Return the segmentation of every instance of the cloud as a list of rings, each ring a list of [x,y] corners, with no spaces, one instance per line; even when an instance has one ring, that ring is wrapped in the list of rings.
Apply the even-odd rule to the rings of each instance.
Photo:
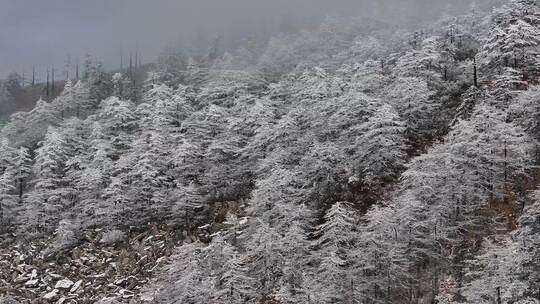
[[[74,59],[82,59],[85,53],[90,53],[104,59],[106,66],[116,66],[121,49],[125,52],[134,51],[137,44],[145,59],[151,60],[167,45],[182,40],[185,46],[196,35],[212,36],[218,33],[231,36],[240,36],[276,22],[284,16],[288,16],[301,24],[315,23],[326,15],[372,15],[376,11],[394,12],[403,18],[412,18],[419,10],[425,15],[427,6],[441,11],[449,1],[434,0],[254,0],[63,0],[3,0],[0,12],[0,77],[11,71],[30,71],[34,63],[42,73],[52,64],[61,65],[67,54],[71,54]],[[471,1],[454,0],[455,7],[461,7]]]

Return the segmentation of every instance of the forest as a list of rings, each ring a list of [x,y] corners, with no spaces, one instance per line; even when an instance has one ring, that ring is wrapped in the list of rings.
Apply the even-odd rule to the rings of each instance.
[[[0,125],[0,304],[35,303],[147,303],[360,304],[403,303],[540,304],[540,4],[533,0],[508,0],[492,9],[482,9],[472,5],[461,14],[445,15],[413,30],[369,18],[327,18],[317,27],[248,40],[234,48],[219,48],[215,42],[204,55],[188,55],[172,48],[162,52],[156,62],[140,63],[136,58],[125,58],[121,69],[109,69],[89,55],[74,74],[36,83],[13,73],[0,83],[0,109],[10,114]]]

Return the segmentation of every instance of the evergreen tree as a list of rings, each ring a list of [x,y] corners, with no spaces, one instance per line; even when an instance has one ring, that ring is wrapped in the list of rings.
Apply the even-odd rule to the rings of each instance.
[[[345,302],[348,297],[353,297],[350,283],[353,281],[352,270],[355,262],[354,251],[358,236],[355,226],[357,221],[354,213],[347,202],[337,202],[331,206],[323,218],[325,222],[317,227],[315,233],[317,237],[316,246],[318,249],[315,258],[317,260],[318,266],[315,272],[310,291],[320,303]]]
[[[396,178],[405,162],[405,140],[404,136],[405,130],[405,124],[401,122],[399,117],[395,110],[389,105],[381,105],[369,120],[358,127],[362,134],[356,140],[356,144],[359,150],[358,153],[361,158],[359,165],[359,169],[361,176],[365,176],[366,181],[372,178]]]

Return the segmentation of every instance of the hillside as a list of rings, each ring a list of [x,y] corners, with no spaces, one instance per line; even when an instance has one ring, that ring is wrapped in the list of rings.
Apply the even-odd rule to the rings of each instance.
[[[28,111],[32,110],[35,106],[37,100],[41,97],[46,98],[46,85],[39,83],[33,86],[29,85],[24,87],[19,88],[13,96],[0,96],[0,114],[1,112],[0,120],[4,121],[8,120],[9,116],[15,112]],[[55,95],[63,90],[63,82],[56,82],[55,84],[56,86],[55,91],[58,91]]]
[[[380,22],[352,19],[329,19],[316,30],[274,37],[264,44],[248,44],[232,52],[213,49],[207,57],[191,58],[170,52],[138,72],[129,74],[92,69],[88,79],[66,82],[61,94],[49,102],[39,99],[31,110],[12,114],[0,134],[0,303],[370,303],[506,303],[525,304],[540,303],[540,209],[538,141],[540,137],[540,7],[533,0],[511,0],[487,13],[473,8],[461,16],[446,16],[431,25],[409,32]]]

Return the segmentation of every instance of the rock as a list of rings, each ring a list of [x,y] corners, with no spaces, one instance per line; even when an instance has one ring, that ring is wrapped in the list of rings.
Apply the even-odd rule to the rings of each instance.
[[[244,225],[248,223],[248,219],[247,217],[243,217],[239,222],[239,225]]]
[[[63,304],[66,300],[66,298],[65,297],[61,297],[56,303],[57,304]]]
[[[84,281],[80,280],[78,281],[71,287],[70,292],[71,293],[73,293],[77,291],[82,284],[83,282]]]
[[[101,278],[105,278],[106,276],[106,274],[104,273],[100,273],[102,274],[92,275],[88,277],[96,279]]]
[[[59,293],[58,295],[59,290],[57,289],[55,289],[47,293],[43,296],[43,300],[44,299],[48,301],[55,301],[58,297],[59,299]]]
[[[39,280],[37,279],[33,279],[28,281],[24,284],[24,286],[30,288],[34,288],[38,286],[39,282]]]
[[[124,289],[123,289],[119,291],[119,294],[123,296],[121,297],[125,299],[130,298],[134,296],[134,292]]]
[[[47,273],[47,275],[54,279],[59,280],[57,279],[62,279],[62,276],[54,273]]]
[[[24,276],[21,275],[19,276],[14,279],[14,283],[18,284],[21,283],[25,282],[28,279]]]
[[[120,279],[119,279],[114,282],[115,285],[121,286],[125,285],[124,283],[128,280],[124,278]]]
[[[348,183],[353,185],[358,183],[360,182],[360,178],[356,176],[351,176],[350,178],[349,176]]]
[[[18,266],[14,269],[16,270],[20,273],[22,274],[25,273],[26,269],[25,271],[25,267],[28,265],[24,264],[19,264],[21,265],[16,265]]]
[[[14,298],[10,296],[6,295],[4,296],[0,296],[0,303],[3,304],[19,304],[21,303]]]
[[[63,279],[59,281],[58,281],[55,286],[55,289],[70,289],[74,284],[74,282],[68,279]]]
[[[150,269],[150,272],[152,272],[157,268],[162,266],[167,263],[168,258],[166,256],[162,256],[155,261],[155,265]]]
[[[169,257],[163,256],[159,258],[158,258],[155,263],[157,264],[155,265],[161,265],[166,263],[168,258]]]
[[[33,269],[31,275],[30,274],[30,279],[36,279],[38,275],[37,270],[35,269]]]
[[[154,293],[155,292],[150,291],[145,293],[144,293],[140,295],[140,301],[143,302],[153,302],[155,298]]]
[[[107,297],[102,299],[95,303],[98,304],[115,304],[119,302],[114,298],[111,298]]]

